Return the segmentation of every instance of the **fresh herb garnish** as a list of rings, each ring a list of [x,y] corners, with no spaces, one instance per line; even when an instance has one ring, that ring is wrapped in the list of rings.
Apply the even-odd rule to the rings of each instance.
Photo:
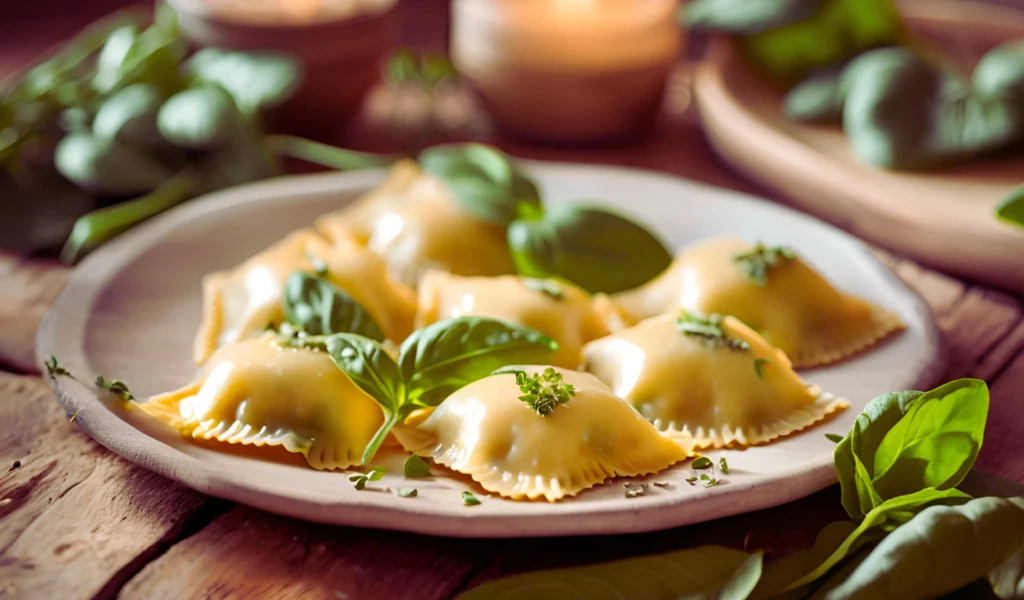
[[[734,350],[749,350],[750,346],[745,341],[729,337],[723,327],[724,315],[715,314],[705,317],[682,311],[675,321],[681,333],[694,338],[715,347],[721,346]]]
[[[768,246],[758,241],[750,252],[739,254],[733,257],[733,261],[737,264],[747,278],[756,284],[762,286],[767,284],[768,270],[782,260],[791,260],[795,258],[795,254],[790,248],[782,246]]]
[[[719,461],[719,465],[720,471],[724,474],[729,474],[729,466],[726,457],[722,456]]]
[[[68,422],[72,423],[76,420],[77,416],[81,413],[82,409],[83,408],[78,408],[74,414],[70,417],[70,421]]]
[[[831,441],[838,444],[840,442],[844,439],[844,436],[838,434],[830,433],[824,433],[825,437]]]
[[[685,481],[691,485],[694,485],[695,483],[698,479],[696,476],[692,476],[685,479]]]
[[[325,336],[337,333],[354,333],[373,340],[384,341],[384,333],[371,314],[349,294],[321,276],[304,272],[300,270],[292,273],[286,280],[283,299],[283,308],[286,319],[296,330],[312,336]]]
[[[518,398],[524,402],[540,416],[545,416],[551,413],[557,406],[567,403],[576,392],[572,384],[562,383],[562,375],[549,366],[541,374],[535,373],[531,376],[524,371],[518,371],[515,375],[516,384],[524,394]]]
[[[481,501],[475,497],[475,495],[468,491],[463,491],[461,494],[462,499],[465,506],[471,506],[480,505]]]
[[[657,481],[653,482],[654,486],[662,488],[667,488],[671,487],[671,483],[669,482],[662,482]]]
[[[407,478],[415,478],[430,476],[430,466],[424,459],[417,455],[413,454],[405,461],[403,468],[404,476]]]
[[[759,357],[754,359],[754,370],[756,375],[760,380],[764,381],[764,369],[765,365],[774,362],[772,359],[768,358]]]
[[[524,286],[532,290],[544,294],[557,301],[564,299],[564,293],[560,287],[553,281],[549,279],[525,278],[522,281]]]
[[[633,498],[645,495],[646,490],[641,487],[631,487],[625,489],[624,493],[626,498]]]
[[[354,488],[357,490],[363,490],[368,482],[377,481],[383,478],[386,471],[385,467],[375,467],[372,470],[365,474],[354,474],[349,477],[350,481],[354,482]]]
[[[416,488],[399,488],[397,491],[397,495],[400,497],[415,497],[419,494]]]
[[[57,358],[53,355],[44,363],[46,367],[49,376],[53,378],[61,376],[73,377],[69,371],[62,366],[58,364]]]
[[[516,363],[543,363],[558,346],[552,339],[534,330],[485,317],[460,317],[437,322],[414,332],[402,343],[397,363],[379,342],[356,334],[339,333],[322,338],[320,342],[336,364],[352,382],[377,402],[385,413],[385,420],[364,451],[362,459],[364,465],[370,461],[390,430],[418,408],[435,406],[456,390],[472,382],[487,376],[497,368]]]
[[[697,458],[692,462],[691,467],[694,469],[702,470],[703,469],[713,468],[713,463],[711,459],[705,456],[702,456]]]
[[[699,478],[703,485],[703,487],[707,488],[716,485],[718,482],[714,475],[709,475],[706,473],[701,473]]]
[[[315,274],[322,278],[327,276],[329,272],[326,262],[317,256],[310,254],[307,258]]]
[[[125,401],[131,401],[136,399],[127,386],[123,381],[114,379],[114,380],[104,378],[102,375],[97,375],[95,379],[95,385],[100,388],[120,396]]]

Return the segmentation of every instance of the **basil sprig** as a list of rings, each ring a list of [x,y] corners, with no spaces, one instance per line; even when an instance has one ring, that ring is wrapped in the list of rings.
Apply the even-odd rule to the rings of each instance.
[[[480,144],[471,143],[458,145],[445,145],[428,148],[419,155],[419,163],[424,170],[444,181],[461,207],[481,220],[505,226],[522,214],[528,214],[539,209],[541,202],[539,191],[534,183],[517,170],[507,156],[493,148]]]
[[[672,260],[671,254],[659,239],[642,226],[623,216],[599,207],[582,205],[557,205],[546,209],[537,218],[516,220],[509,225],[508,234],[509,247],[518,272],[523,275],[540,278],[555,277],[568,280],[593,293],[601,292],[614,293],[639,286],[665,270]]]
[[[860,599],[937,597],[960,590],[962,597],[1016,598],[1024,587],[1024,498],[974,498],[957,488],[974,461],[982,440],[988,405],[988,389],[981,380],[961,379],[927,392],[888,393],[871,402],[835,451],[835,465],[851,520],[831,523],[821,531],[813,547],[779,559],[762,562],[762,552],[727,554],[718,547],[703,547],[582,567],[529,573],[490,582],[467,592],[459,600],[500,596],[508,600],[533,598],[547,590],[574,589],[595,600],[630,598],[675,597],[684,591],[716,598],[793,598]],[[1019,486],[996,491],[1020,496]]]
[[[568,205],[544,206],[538,188],[506,155],[491,147],[472,144],[436,146],[423,151],[418,157],[422,168],[445,182],[459,205],[469,213],[484,221],[507,227],[508,246],[518,273],[528,277],[566,279],[591,292],[618,292],[638,286],[663,271],[671,261],[671,254],[657,237],[636,222],[614,212],[593,206]]]
[[[480,317],[459,317],[438,322],[416,331],[402,345],[396,362],[377,341],[353,333],[338,333],[325,338],[326,348],[335,364],[361,389],[378,403],[384,412],[385,421],[367,446],[362,457],[363,465],[370,461],[391,429],[402,422],[416,409],[437,405],[453,392],[467,384],[487,376],[498,367],[514,364],[543,364],[558,347],[554,340],[536,331],[495,319]]]
[[[366,309],[347,293],[323,277],[301,271],[294,271],[286,281],[283,298],[284,313],[288,322],[298,330],[314,336],[325,336],[338,333],[353,333],[377,341],[383,341],[385,336],[381,328]]]

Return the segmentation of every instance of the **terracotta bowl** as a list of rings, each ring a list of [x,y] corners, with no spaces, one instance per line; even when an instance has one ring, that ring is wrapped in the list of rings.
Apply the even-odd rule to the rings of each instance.
[[[362,1],[367,7],[356,12],[317,19],[285,18],[275,19],[252,13],[234,14],[216,10],[210,2],[202,0],[168,0],[178,12],[183,34],[197,47],[213,46],[241,50],[263,50],[287,53],[302,61],[305,73],[303,84],[294,98],[274,115],[277,128],[314,137],[329,137],[336,127],[356,113],[365,94],[378,79],[383,58],[398,44],[398,30],[395,14],[396,0]]]

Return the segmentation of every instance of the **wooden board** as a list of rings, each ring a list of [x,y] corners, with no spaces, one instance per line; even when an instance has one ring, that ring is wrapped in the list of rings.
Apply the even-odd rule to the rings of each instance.
[[[718,38],[712,45],[707,62],[698,73],[694,87],[706,133],[715,149],[731,164],[762,183],[785,194],[793,204],[881,246],[942,269],[1011,290],[1024,291],[1024,230],[996,220],[993,207],[1024,181],[1024,156],[988,158],[938,173],[885,172],[860,162],[853,154],[839,127],[804,125],[785,119],[780,112],[780,91],[753,74],[727,41]],[[974,57],[999,42],[1024,36],[1024,18],[1019,11],[972,4],[929,0],[907,4],[909,22],[931,37],[949,36],[943,46]]]
[[[61,401],[90,435],[123,456],[204,492],[283,514],[317,521],[470,537],[508,537],[627,533],[655,530],[763,508],[817,491],[833,482],[832,445],[822,431],[846,431],[867,401],[890,390],[932,386],[941,368],[936,330],[927,307],[856,239],[805,215],[746,196],[651,172],[560,164],[525,163],[551,205],[585,198],[607,204],[647,223],[677,250],[701,238],[727,234],[791,246],[839,286],[899,313],[908,329],[870,351],[842,363],[806,372],[807,380],[850,402],[850,407],[821,426],[744,451],[726,451],[733,468],[726,484],[707,489],[684,483],[691,470],[684,463],[646,479],[671,482],[673,486],[639,498],[625,499],[620,482],[613,481],[557,503],[517,502],[483,494],[462,480],[439,475],[417,484],[418,498],[401,499],[389,491],[409,485],[400,476],[404,454],[380,456],[389,473],[372,491],[356,492],[343,474],[256,460],[192,445],[143,415],[100,399],[95,389],[63,378],[54,382]],[[336,208],[382,180],[384,172],[361,172],[287,178],[228,190],[174,209],[103,247],[78,267],[39,333],[39,362],[55,354],[68,369],[90,380],[97,373],[127,381],[139,398],[183,386],[195,375],[190,348],[199,320],[200,280],[206,273],[232,266],[323,213]],[[470,488],[484,503],[467,510],[459,494]]]

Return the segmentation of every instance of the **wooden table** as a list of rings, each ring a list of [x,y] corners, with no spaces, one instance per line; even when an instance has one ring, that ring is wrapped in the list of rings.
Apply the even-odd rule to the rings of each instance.
[[[0,475],[0,598],[354,598],[444,599],[504,573],[605,560],[711,543],[784,554],[809,545],[823,524],[844,517],[836,486],[781,507],[685,528],[633,536],[528,540],[461,540],[309,524],[207,497],[122,460],[82,434],[58,405],[32,361],[35,327],[67,279],[68,269],[53,262],[0,254]],[[993,391],[986,441],[977,466],[978,470],[1024,483],[1024,301],[1019,297],[960,281],[881,252],[883,259],[930,303],[938,321],[950,359],[947,379],[970,376],[987,379]],[[696,123],[685,115],[667,113],[649,137],[624,146],[579,150],[540,148],[498,141],[508,151],[523,157],[631,165],[666,171],[721,186],[771,196],[725,168],[710,152]],[[53,40],[33,39],[34,47],[45,47],[72,29],[65,24],[48,29]],[[346,141],[353,146],[373,146],[374,140],[357,135]]]

